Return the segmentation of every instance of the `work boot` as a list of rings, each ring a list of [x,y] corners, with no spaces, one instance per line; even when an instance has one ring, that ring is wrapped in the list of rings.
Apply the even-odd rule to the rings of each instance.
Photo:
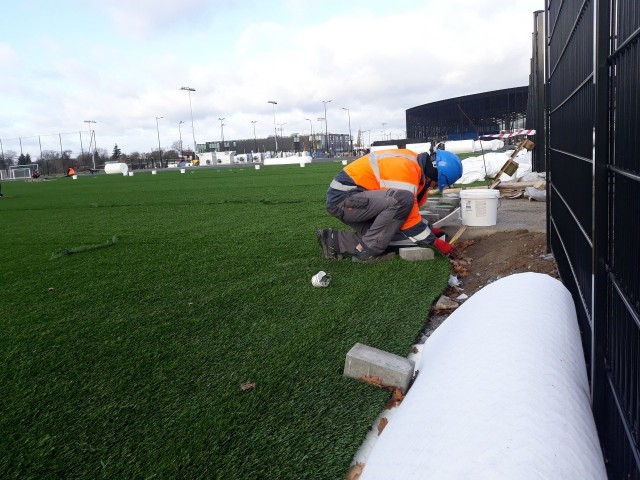
[[[324,258],[328,260],[340,260],[343,258],[342,254],[337,251],[335,247],[333,229],[322,229],[316,231],[316,237],[319,244],[323,252]]]
[[[352,261],[355,263],[359,263],[372,264],[385,262],[392,259],[396,256],[396,252],[390,252],[379,255],[374,255],[366,251],[362,251],[357,253],[352,256]]]

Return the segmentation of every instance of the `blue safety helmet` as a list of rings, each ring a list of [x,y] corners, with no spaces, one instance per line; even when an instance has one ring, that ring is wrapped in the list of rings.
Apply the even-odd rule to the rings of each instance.
[[[444,188],[452,186],[455,182],[461,178],[463,171],[462,163],[459,157],[455,154],[449,151],[439,149],[435,151],[436,156],[435,165],[438,172],[438,189],[442,192]]]

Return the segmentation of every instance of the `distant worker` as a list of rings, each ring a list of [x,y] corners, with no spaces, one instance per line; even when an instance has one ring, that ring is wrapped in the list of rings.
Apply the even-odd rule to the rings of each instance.
[[[38,169],[35,169],[32,173],[32,175],[31,175],[33,179],[36,179],[40,177],[40,173]]]
[[[67,170],[66,176],[69,177],[73,176],[76,173],[74,168],[73,167],[69,167]]]
[[[356,160],[341,170],[331,183],[327,192],[326,207],[329,213],[354,229],[354,232],[334,229],[323,229],[316,232],[317,239],[326,259],[341,259],[345,253],[351,255],[354,262],[375,263],[390,259],[395,253],[386,251],[392,241],[403,240],[405,244],[417,246],[433,246],[447,256],[453,249],[452,245],[438,237],[444,233],[421,217],[418,208],[426,202],[428,190],[438,186],[440,191],[456,182],[462,175],[462,163],[455,154],[443,150],[418,154],[406,149],[390,149],[372,152]]]

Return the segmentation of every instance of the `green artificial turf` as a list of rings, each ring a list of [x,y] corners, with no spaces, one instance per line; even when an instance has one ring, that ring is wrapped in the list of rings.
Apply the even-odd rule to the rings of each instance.
[[[340,163],[246,169],[191,169],[186,172],[137,173],[132,177],[99,175],[39,182],[3,182],[0,209],[2,232],[0,335],[0,478],[116,478],[341,479],[389,393],[341,376],[346,353],[358,341],[405,357],[427,318],[429,307],[446,285],[451,266],[439,252],[433,262],[407,262],[398,258],[376,266],[324,260],[315,238],[315,229],[341,225],[324,210],[324,194]],[[329,288],[313,288],[310,278],[321,269],[332,274]],[[240,386],[255,382],[255,388],[243,391]]]

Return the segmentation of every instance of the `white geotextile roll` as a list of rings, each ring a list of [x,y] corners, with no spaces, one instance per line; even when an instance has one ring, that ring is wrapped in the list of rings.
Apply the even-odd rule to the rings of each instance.
[[[606,473],[590,405],[588,383],[573,299],[562,283],[546,275],[524,272],[504,278],[489,285],[476,293],[447,319],[426,342],[415,382],[377,441],[366,463],[361,480],[384,479],[476,480],[525,479],[606,479]]]
[[[465,153],[474,152],[474,140],[458,140],[454,141],[445,141],[445,150],[449,151],[453,153]]]
[[[301,156],[295,156],[280,158],[276,158],[264,159],[263,163],[265,166],[272,165],[287,165],[291,164],[312,163],[313,158],[307,155]]]
[[[125,163],[117,162],[115,163],[106,163],[104,169],[106,174],[119,174],[126,175],[128,171],[128,165]]]

